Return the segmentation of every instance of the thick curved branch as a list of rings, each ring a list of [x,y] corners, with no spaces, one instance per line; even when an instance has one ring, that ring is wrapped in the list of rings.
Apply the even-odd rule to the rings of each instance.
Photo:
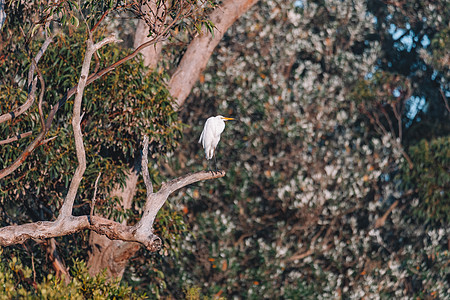
[[[0,228],[0,246],[7,246],[22,243],[29,239],[43,239],[68,235],[87,229],[92,230],[113,240],[119,240],[139,243],[143,245],[150,251],[158,251],[161,245],[161,240],[153,233],[152,226],[156,214],[172,192],[189,184],[203,180],[218,178],[225,176],[225,172],[209,172],[203,171],[186,175],[163,184],[162,188],[157,193],[153,193],[147,200],[146,207],[142,219],[134,226],[128,226],[102,217],[92,216],[92,221],[88,220],[91,216],[87,215],[83,216],[75,216],[69,215],[60,217],[55,221],[42,221],[20,225],[14,225]]]
[[[218,44],[229,27],[244,13],[259,0],[244,0],[240,1],[232,0],[225,0],[222,4],[213,11],[209,17],[215,26],[213,35],[209,34],[205,34],[196,36],[189,45],[176,71],[172,77],[169,84],[169,90],[171,94],[176,100],[178,106],[181,106],[185,101],[200,74],[204,69],[213,51]]]
[[[126,241],[134,241],[146,244],[146,241],[142,240],[141,241],[137,240],[133,237],[132,227],[121,224],[102,217],[93,216],[94,223],[92,225],[89,221],[89,216],[68,216],[68,217],[55,221],[42,221],[20,225],[7,226],[0,229],[0,245],[5,246],[22,243],[31,238],[34,239],[44,239],[68,235],[82,230],[89,229],[105,235],[112,239],[118,239]]]

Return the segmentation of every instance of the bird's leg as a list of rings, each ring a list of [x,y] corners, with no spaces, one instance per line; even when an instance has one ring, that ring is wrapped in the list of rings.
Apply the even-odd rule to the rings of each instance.
[[[215,172],[219,172],[217,166],[216,156],[214,153],[214,160]]]
[[[208,160],[208,171],[212,173],[214,176],[214,172],[212,166],[212,161],[210,160]]]

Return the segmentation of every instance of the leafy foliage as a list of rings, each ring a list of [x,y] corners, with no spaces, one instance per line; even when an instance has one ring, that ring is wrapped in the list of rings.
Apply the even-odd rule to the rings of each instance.
[[[86,181],[92,183],[101,169],[105,172],[100,185],[100,206],[109,208],[105,213],[115,218],[132,220],[139,203],[128,212],[117,209],[117,200],[106,197],[111,184],[123,182],[123,171],[136,159],[142,127],[154,138],[155,163],[170,150],[171,166],[150,170],[156,186],[167,173],[185,173],[186,168],[198,170],[206,167],[201,149],[195,144],[206,116],[221,114],[237,117],[240,122],[228,123],[217,153],[220,166],[227,170],[226,178],[192,186],[178,193],[167,210],[160,213],[156,228],[163,236],[165,248],[157,255],[142,251],[131,262],[124,280],[158,297],[199,298],[203,294],[229,297],[266,298],[447,298],[449,289],[448,240],[448,112],[443,101],[448,94],[448,1],[409,1],[400,3],[377,1],[269,1],[262,1],[229,30],[216,52],[182,111],[182,118],[190,127],[184,128],[185,140],[175,149],[183,127],[170,106],[164,86],[154,82],[166,78],[164,74],[141,75],[143,70],[135,64],[118,69],[115,74],[91,85],[86,93],[86,109],[83,125],[90,164]],[[34,210],[43,215],[57,206],[64,192],[64,175],[74,173],[69,123],[71,102],[68,102],[50,135],[58,138],[41,147],[11,181],[13,185],[2,185],[3,224],[26,220]],[[49,96],[54,92],[50,105],[75,83],[79,64],[66,65],[66,60],[83,56],[82,38],[57,37],[59,50],[49,50],[50,57],[43,62]],[[22,40],[2,51],[1,80],[12,84],[1,88],[1,110],[8,110],[23,102],[25,65],[12,61],[13,55],[27,62]],[[14,121],[1,129],[1,134],[19,133],[29,129],[38,130],[38,112],[34,110],[20,118],[24,128]],[[180,30],[194,24],[191,34],[201,29],[202,15],[193,14],[191,21],[180,21],[170,34],[179,37]],[[62,238],[63,254],[86,255],[76,239]],[[22,140],[0,150],[4,165],[15,157],[26,141]],[[85,184],[81,191],[78,212],[86,212],[93,187]],[[100,64],[122,56],[121,50],[106,47],[100,54]],[[178,43],[164,66],[175,67],[183,50]],[[103,7],[88,23],[92,26],[107,6],[107,2],[99,2]],[[145,191],[140,182],[137,199],[143,199]],[[17,37],[4,31],[2,42]],[[402,151],[409,153],[412,164],[406,164]],[[381,122],[366,123],[368,113]],[[19,210],[14,205],[19,199],[25,203]],[[151,107],[142,101],[153,98]],[[77,238],[87,243],[82,232]],[[166,111],[159,117],[157,107]]]
[[[2,299],[15,299],[19,298],[34,299],[146,299],[145,294],[140,294],[133,292],[131,287],[113,280],[108,280],[104,273],[93,277],[89,275],[85,263],[78,261],[74,261],[74,265],[71,271],[72,280],[66,285],[63,280],[57,278],[50,274],[41,282],[37,282],[33,280],[33,270],[24,264],[16,256],[6,260],[0,249],[0,294]]]
[[[291,3],[265,1],[259,3],[229,30],[193,92],[182,113],[183,121],[192,126],[184,131],[186,140],[175,153],[173,167],[206,168],[201,148],[193,142],[199,136],[206,117],[219,114],[238,118],[239,122],[228,122],[217,152],[218,164],[227,171],[227,176],[217,181],[199,184],[179,193],[177,200],[187,209],[186,219],[194,232],[183,241],[185,251],[180,259],[173,259],[163,268],[169,290],[178,290],[185,284],[202,287],[203,293],[257,299],[263,296],[269,298],[359,298],[444,297],[448,291],[445,258],[448,254],[448,224],[428,226],[418,220],[410,208],[407,192],[400,187],[401,179],[395,177],[405,160],[400,150],[414,143],[411,132],[423,125],[422,121],[430,116],[424,106],[413,120],[407,116],[411,109],[407,102],[413,97],[436,94],[436,81],[425,89],[417,83],[431,78],[417,70],[418,51],[411,54],[388,42],[390,33],[379,24],[385,20],[373,16],[367,6],[374,3],[363,1],[299,1]],[[360,107],[363,102],[372,116],[379,116],[384,130],[377,132]],[[445,123],[446,117],[442,100],[434,96],[423,100],[440,109],[439,122]],[[178,263],[177,273],[170,271]],[[403,144],[398,141],[403,130]]]
[[[93,192],[93,183],[99,172],[103,173],[99,186],[100,194],[103,200],[99,202],[100,206],[113,200],[106,197],[107,193],[112,187],[111,182],[123,182],[124,173],[139,155],[139,145],[143,135],[149,135],[152,141],[152,154],[154,158],[161,157],[175,148],[181,135],[181,125],[172,106],[172,101],[163,82],[164,74],[146,73],[140,62],[130,62],[117,69],[114,73],[98,80],[87,88],[85,95],[84,115],[82,125],[85,140],[88,166],[80,192],[79,202],[89,201]],[[56,211],[64,196],[77,163],[75,155],[70,122],[73,101],[69,100],[61,110],[49,137],[57,138],[36,150],[33,159],[22,164],[15,177],[11,176],[2,182],[4,196],[3,201],[10,203],[24,197],[36,205],[40,202],[52,211]],[[46,79],[46,109],[63,97],[65,91],[76,84],[84,48],[82,34],[74,34],[70,37],[58,36],[55,46],[50,49],[39,66]],[[39,132],[37,108],[28,114],[20,116],[8,124],[2,124],[0,129],[2,136],[8,136],[13,132],[20,133],[32,128],[35,135]],[[23,88],[1,85],[1,112],[6,112],[19,105],[24,99]],[[18,156],[30,140],[23,139],[16,143],[4,146],[0,151],[2,168],[6,166]],[[99,53],[102,58],[101,66],[108,65],[125,55],[125,51],[110,46]],[[21,185],[23,181],[35,183],[31,186]],[[67,58],[74,58],[69,62]]]
[[[402,170],[399,177],[405,190],[412,190],[415,196],[413,203],[416,203],[414,211],[419,218],[423,220],[445,225],[450,223],[450,176],[449,172],[450,168],[450,137],[447,136],[429,141],[424,140],[409,149],[410,156],[414,163],[414,167],[411,169],[406,165],[402,165]]]

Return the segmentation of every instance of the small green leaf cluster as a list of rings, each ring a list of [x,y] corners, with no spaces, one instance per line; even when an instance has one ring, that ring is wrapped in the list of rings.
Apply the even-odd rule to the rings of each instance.
[[[131,287],[114,280],[108,280],[104,273],[93,277],[88,274],[88,270],[86,265],[83,261],[75,260],[71,271],[72,280],[66,285],[64,281],[50,274],[40,282],[36,282],[34,278],[32,269],[25,265],[17,257],[5,258],[0,249],[0,299],[15,299],[19,298],[34,299],[145,299],[147,295],[133,292]]]
[[[424,139],[414,146],[410,146],[409,154],[414,164],[413,168],[409,168],[408,164],[404,163],[402,166],[400,175],[402,187],[406,190],[413,190],[414,196],[418,198],[418,202],[412,211],[422,220],[433,223],[450,224],[450,218],[450,137],[446,136],[428,141]]]

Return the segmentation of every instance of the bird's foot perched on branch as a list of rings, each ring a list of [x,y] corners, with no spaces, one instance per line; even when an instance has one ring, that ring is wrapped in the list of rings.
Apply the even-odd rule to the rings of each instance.
[[[214,170],[211,169],[207,171],[213,175],[213,176],[218,175],[226,172],[223,170],[216,169]]]

